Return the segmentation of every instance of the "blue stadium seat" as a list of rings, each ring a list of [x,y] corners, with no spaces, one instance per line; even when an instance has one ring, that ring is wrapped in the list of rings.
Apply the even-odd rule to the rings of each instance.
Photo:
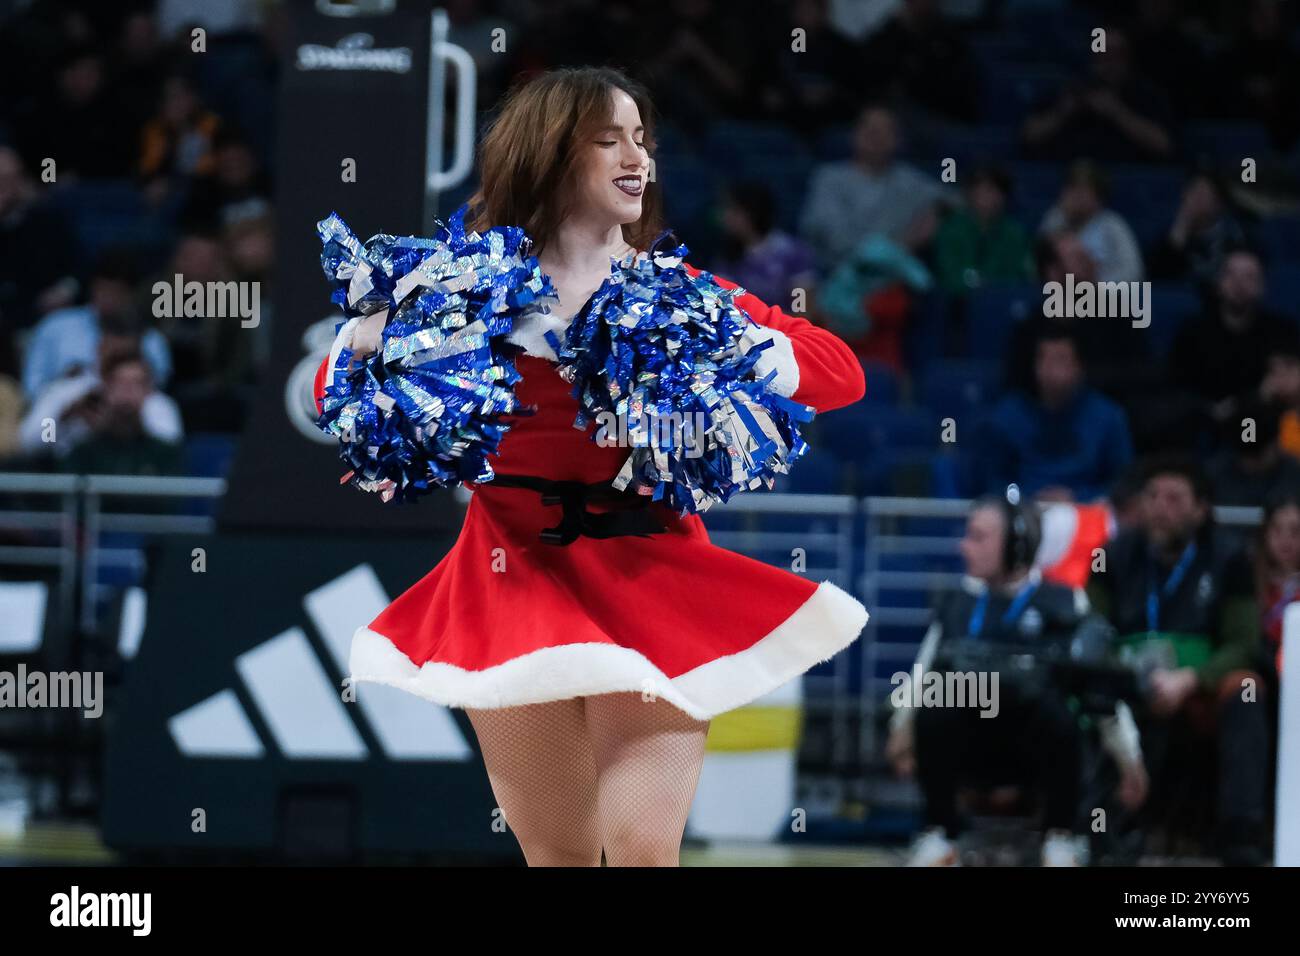
[[[1276,267],[1270,269],[1267,278],[1268,286],[1265,299],[1266,305],[1271,309],[1300,322],[1300,265],[1292,263],[1280,268]]]
[[[1111,180],[1111,195],[1108,205],[1124,216],[1135,226],[1135,220],[1156,220],[1166,229],[1175,217],[1183,188],[1183,176],[1177,171],[1160,168],[1125,164],[1108,167]]]
[[[1151,301],[1150,306],[1151,324],[1146,332],[1155,356],[1162,359],[1167,355],[1182,324],[1199,312],[1201,305],[1200,297],[1191,286],[1183,282],[1153,282],[1151,288]]]
[[[927,465],[938,439],[938,422],[928,411],[861,404],[824,415],[816,436],[821,448],[829,450],[842,461],[854,466],[856,477],[855,494],[897,494],[896,480],[901,467],[910,466],[914,471]]]
[[[984,75],[981,95],[982,105],[980,114],[983,122],[1018,125],[1032,108],[1053,95],[1070,78],[1068,73],[1057,65],[1015,64],[1001,64],[987,70]]]
[[[1022,161],[1010,164],[1013,186],[1010,206],[1013,212],[1032,234],[1036,233],[1043,216],[1056,200],[1062,186],[1064,171],[1060,164]]]
[[[184,467],[186,475],[198,477],[226,477],[233,457],[237,438],[231,435],[213,432],[200,432],[186,437],[184,451]]]
[[[961,415],[975,410],[991,402],[999,390],[1002,367],[995,361],[945,360],[928,366],[921,377],[920,396],[921,403],[935,414],[936,418]]]
[[[943,156],[956,158],[960,167],[981,161],[1007,161],[1015,156],[1019,146],[1019,134],[1017,129],[1010,125],[983,124],[977,127],[961,130],[954,130],[943,137],[942,149]]]
[[[675,124],[669,121],[664,121],[657,126],[655,132],[657,144],[656,155],[674,155],[691,151],[692,142],[688,135]]]
[[[753,180],[764,183],[770,188],[774,200],[777,226],[789,233],[796,232],[800,213],[804,205],[814,164],[811,157],[803,153],[784,155],[766,154],[755,152],[746,155],[737,162],[729,163],[721,167],[727,169],[729,180]]]
[[[695,235],[702,227],[718,198],[718,183],[714,169],[689,154],[665,155],[661,152],[656,162],[656,179],[662,186],[667,220],[682,238]]]
[[[51,195],[51,201],[66,214],[72,224],[83,260],[89,265],[101,248],[109,244],[127,244],[140,248],[149,254],[157,254],[166,246],[168,235],[165,225],[147,206],[137,184],[130,179],[88,179],[56,189]]]
[[[1293,216],[1262,219],[1256,227],[1257,238],[1267,259],[1270,281],[1279,273],[1285,270],[1294,272],[1300,265],[1300,217]]]
[[[867,383],[864,401],[872,404],[893,405],[898,404],[901,389],[898,374],[892,366],[874,361],[863,361],[863,366],[865,378]]]
[[[851,124],[839,124],[828,127],[819,134],[815,148],[815,156],[818,161],[825,162],[841,161],[852,157],[852,146],[853,128]]]
[[[1232,161],[1235,166],[1245,157],[1261,158],[1272,153],[1273,149],[1269,136],[1264,127],[1256,123],[1228,122],[1194,122],[1187,125],[1183,134],[1183,151],[1191,158],[1203,156]]]
[[[917,298],[914,302],[910,321],[905,331],[905,351],[907,367],[915,374],[919,374],[933,362],[955,351],[949,342],[949,316],[953,303],[942,291],[937,289]]]
[[[705,154],[716,166],[731,167],[744,163],[750,157],[757,156],[782,158],[794,162],[812,160],[802,141],[784,125],[775,123],[760,123],[726,120],[719,120],[711,125],[703,143]]]
[[[840,474],[841,470],[840,464],[832,452],[811,444],[810,449],[792,465],[789,475],[777,477],[773,491],[781,493],[812,494],[835,494],[841,492]]]
[[[969,353],[972,358],[996,361],[1003,356],[1013,325],[1042,311],[1042,285],[1011,284],[989,286],[972,293],[968,306]]]

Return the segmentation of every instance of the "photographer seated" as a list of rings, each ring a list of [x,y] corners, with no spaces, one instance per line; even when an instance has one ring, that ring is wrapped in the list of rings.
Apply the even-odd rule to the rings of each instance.
[[[955,841],[964,826],[957,800],[961,784],[1032,781],[1042,791],[1043,865],[1082,865],[1087,831],[1078,814],[1083,785],[1084,732],[1070,702],[1070,691],[1042,679],[1051,659],[1067,656],[1077,636],[1107,634],[1104,623],[1091,613],[1084,591],[1044,580],[1033,565],[1040,538],[1039,518],[1031,505],[1021,504],[1014,485],[1006,497],[990,496],[974,502],[960,548],[968,572],[961,589],[939,602],[909,678],[918,683],[927,674],[984,672],[995,693],[980,705],[942,699],[938,704],[894,691],[887,756],[900,776],[916,775],[923,794],[925,828],[913,848],[909,865],[955,865],[959,860]],[[1136,727],[1129,709],[1121,702],[1098,721],[1104,745],[1121,769],[1120,800],[1127,806],[1141,805],[1147,787]],[[1040,667],[1021,668],[1025,660],[1044,662]]]

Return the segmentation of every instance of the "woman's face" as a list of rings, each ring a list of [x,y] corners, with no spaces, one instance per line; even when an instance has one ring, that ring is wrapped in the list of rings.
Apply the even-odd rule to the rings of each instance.
[[[1277,569],[1284,573],[1293,573],[1300,570],[1300,508],[1290,505],[1277,510],[1270,519],[1266,533],[1266,544],[1269,556]]]
[[[580,184],[578,202],[580,215],[611,225],[620,225],[640,220],[649,167],[648,152],[643,145],[642,121],[635,101],[620,88],[613,91],[613,115],[609,128],[597,133],[586,151],[586,169]]]

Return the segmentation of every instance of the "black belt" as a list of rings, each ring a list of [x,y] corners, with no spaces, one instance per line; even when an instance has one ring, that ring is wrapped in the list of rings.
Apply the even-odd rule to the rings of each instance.
[[[540,492],[542,505],[561,505],[564,511],[559,525],[541,530],[539,537],[546,543],[563,546],[571,543],[583,535],[599,539],[627,536],[643,536],[666,532],[666,527],[644,506],[649,503],[649,497],[614,489],[608,481],[589,483],[547,479],[540,476],[498,473],[487,485],[526,488]],[[591,513],[584,506],[589,502],[622,502],[631,505],[630,510]]]

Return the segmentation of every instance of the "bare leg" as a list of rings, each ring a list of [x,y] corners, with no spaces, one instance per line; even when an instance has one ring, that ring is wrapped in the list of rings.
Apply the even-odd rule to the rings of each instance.
[[[571,699],[496,709],[466,709],[479,741],[493,791],[508,826],[516,836],[529,866],[600,866],[601,852],[598,818],[596,770],[584,718],[583,698]]]
[[[709,721],[698,721],[665,700],[643,700],[639,691],[597,695],[586,698],[586,718],[598,770],[600,831],[608,866],[677,866],[682,836],[702,765]]]

